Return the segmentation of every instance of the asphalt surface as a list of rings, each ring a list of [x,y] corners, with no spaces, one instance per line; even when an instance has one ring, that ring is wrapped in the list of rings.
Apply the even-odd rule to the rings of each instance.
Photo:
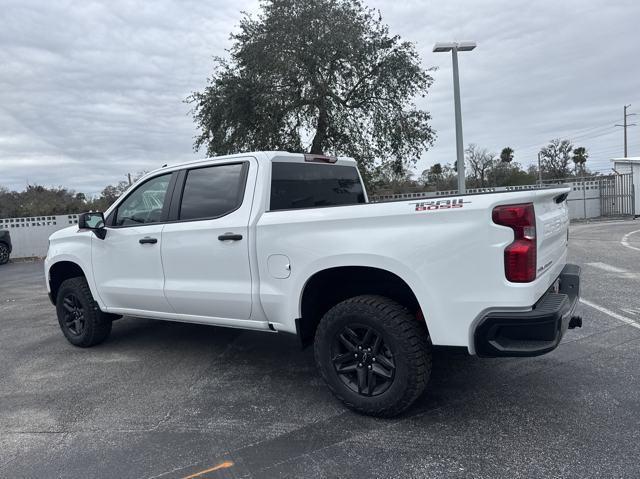
[[[640,221],[572,225],[570,260],[583,266],[582,297],[591,304],[577,307],[585,322],[582,329],[569,331],[558,349],[543,357],[520,359],[478,359],[458,350],[438,349],[428,390],[405,416],[390,420],[373,419],[349,412],[331,396],[316,373],[311,350],[300,351],[294,339],[282,335],[128,318],[116,322],[109,341],[86,351],[69,345],[60,333],[43,284],[42,263],[13,263],[0,268],[0,477],[139,478],[288,478],[353,477],[366,478],[428,477],[479,478],[600,477],[637,478],[640,474],[640,231],[621,240],[628,233],[640,229]]]

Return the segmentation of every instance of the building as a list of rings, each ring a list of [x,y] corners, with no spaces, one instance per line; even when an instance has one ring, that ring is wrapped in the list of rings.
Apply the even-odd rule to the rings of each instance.
[[[619,174],[632,174],[634,197],[634,216],[640,216],[640,157],[627,157],[625,158],[617,158],[611,159],[613,165],[613,169]]]

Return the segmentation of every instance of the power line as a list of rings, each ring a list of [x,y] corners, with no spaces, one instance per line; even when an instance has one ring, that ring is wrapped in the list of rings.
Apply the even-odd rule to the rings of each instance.
[[[570,133],[564,133],[556,135],[556,137],[564,137],[569,138],[573,140],[578,139],[582,137],[587,137],[591,135],[603,133],[610,133],[606,130],[609,130],[615,128],[611,125],[598,125],[582,129],[574,130]],[[533,148],[544,146],[548,144],[548,140],[541,142],[537,142],[518,147],[519,150],[521,151]]]
[[[578,141],[583,142],[586,140],[590,140],[598,138],[616,133],[615,127],[613,126],[609,126],[606,131],[601,132],[580,138],[576,137],[568,137],[575,143],[577,139]]]
[[[616,132],[615,128],[611,125],[612,126],[604,127],[603,131],[596,131],[586,136],[581,140],[580,137],[574,136],[565,136],[573,143],[587,143],[583,140],[587,139],[590,140],[610,135]],[[542,148],[547,146],[548,142],[542,143],[544,144],[537,143],[527,147],[522,147],[518,148],[519,153],[528,151],[537,148]]]
[[[568,136],[572,141],[579,140],[585,138],[595,138],[613,133],[616,131],[614,125],[610,125],[605,127],[601,127],[599,130],[595,130],[592,132],[580,135]]]
[[[589,154],[589,158],[593,161],[596,156],[619,156],[619,151],[618,147],[613,146],[609,145],[599,145],[598,147],[592,148],[587,147],[587,153]],[[631,149],[640,148],[640,138],[637,138],[630,142],[629,141],[629,146]],[[526,150],[518,150],[517,156],[520,158],[528,156],[532,157],[535,155],[526,155]]]
[[[602,124],[576,130],[574,130],[570,133],[562,133],[555,136],[561,138],[565,137],[569,139],[574,143],[578,142],[583,143],[585,139],[595,139],[615,133],[616,129],[615,125],[602,125]],[[531,143],[523,146],[517,146],[517,149],[520,154],[529,150],[536,148],[542,148],[548,144],[548,139],[547,141]]]
[[[595,130],[598,130],[610,128],[610,125],[605,126],[603,125],[596,125],[598,126],[594,126],[586,128],[575,130],[572,132],[574,136],[580,136],[591,133]],[[564,134],[560,136],[569,136],[571,135]]]
[[[603,146],[603,147],[592,149],[594,150],[588,150],[588,152],[591,156],[596,155],[602,155],[611,154],[619,157],[619,151],[620,153],[619,147]],[[634,142],[629,145],[633,148],[640,148],[640,142],[638,143]]]

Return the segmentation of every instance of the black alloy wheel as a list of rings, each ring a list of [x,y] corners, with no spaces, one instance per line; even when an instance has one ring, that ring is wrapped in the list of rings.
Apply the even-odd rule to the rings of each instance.
[[[346,326],[334,339],[332,350],[332,361],[336,372],[343,383],[351,390],[363,396],[376,396],[385,392],[393,383],[396,368],[392,351],[380,332],[369,326],[357,323]]]
[[[85,313],[80,301],[74,293],[69,293],[63,297],[63,302],[64,314],[63,321],[66,328],[72,336],[79,336],[84,332],[86,325]]]
[[[65,337],[71,344],[81,347],[89,347],[103,342],[111,332],[113,316],[102,312],[93,297],[85,277],[75,277],[63,281],[56,294],[56,310],[59,325]]]
[[[405,411],[425,390],[431,368],[431,344],[425,321],[403,305],[389,298],[376,295],[363,295],[349,298],[335,305],[325,313],[317,327],[314,342],[314,355],[319,371],[332,393],[348,407],[360,413],[381,417],[393,417]]]

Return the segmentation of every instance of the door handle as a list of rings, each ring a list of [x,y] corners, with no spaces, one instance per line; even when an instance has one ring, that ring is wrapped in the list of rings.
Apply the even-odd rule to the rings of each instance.
[[[158,240],[157,239],[157,238],[146,237],[139,240],[140,245],[141,244],[156,244]]]
[[[228,233],[226,233],[222,235],[217,236],[220,241],[228,241],[226,240],[237,241],[242,240],[243,236],[240,234]]]

